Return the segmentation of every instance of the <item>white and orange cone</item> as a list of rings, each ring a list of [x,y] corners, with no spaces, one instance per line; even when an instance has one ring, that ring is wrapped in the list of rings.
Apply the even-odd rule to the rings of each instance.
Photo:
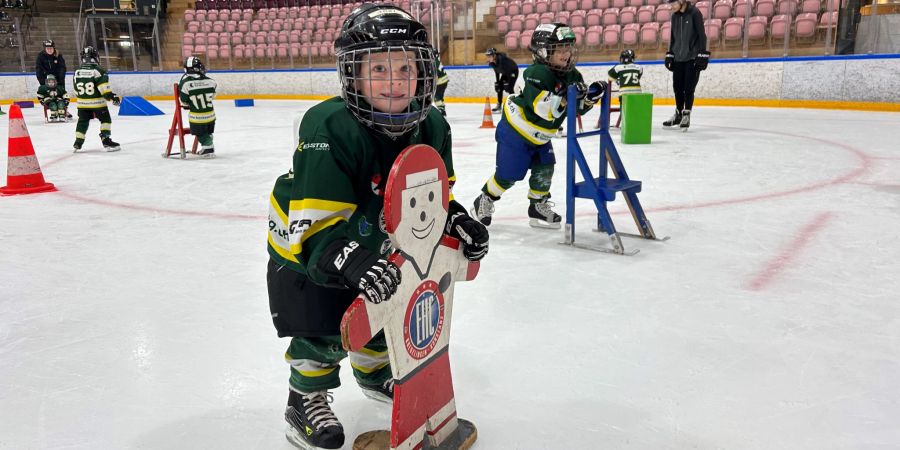
[[[483,115],[483,122],[479,128],[485,129],[486,128],[490,129],[495,127],[493,122],[491,109],[490,104],[490,97],[486,97],[484,110]]]
[[[20,107],[14,104],[10,107],[9,114],[8,154],[7,185],[0,188],[0,195],[6,195],[29,194],[43,192],[56,191],[55,185],[46,182],[41,171]]]

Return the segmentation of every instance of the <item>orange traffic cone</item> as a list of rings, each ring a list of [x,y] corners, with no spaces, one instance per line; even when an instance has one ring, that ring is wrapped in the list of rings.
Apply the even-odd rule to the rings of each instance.
[[[7,186],[0,187],[0,195],[6,195],[27,194],[52,191],[56,191],[54,185],[45,181],[38,162],[20,107],[14,104],[10,107],[9,116],[8,155]]]
[[[492,117],[492,114],[490,104],[490,97],[486,97],[483,115],[483,122],[479,128],[485,129],[486,128],[490,129],[495,128]]]

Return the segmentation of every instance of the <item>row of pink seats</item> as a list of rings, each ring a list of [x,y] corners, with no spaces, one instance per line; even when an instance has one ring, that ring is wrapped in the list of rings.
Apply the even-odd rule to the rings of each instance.
[[[231,58],[240,59],[248,58],[263,59],[269,59],[276,58],[280,60],[287,60],[291,58],[305,59],[311,57],[333,57],[333,46],[321,44],[261,44],[259,45],[208,45],[182,46],[183,57],[194,55],[206,56],[210,60],[222,59],[226,60]]]
[[[192,33],[203,32],[215,32],[219,33],[224,32],[273,31],[277,31],[333,29],[337,29],[341,27],[343,21],[337,18],[328,19],[320,18],[318,19],[297,19],[296,21],[276,19],[274,21],[266,20],[258,20],[250,22],[246,21],[229,21],[203,22],[191,21],[186,24],[185,30]]]
[[[194,9],[199,10],[243,9],[253,9],[310,6],[319,6],[337,4],[350,3],[351,2],[333,1],[303,0],[195,0]]]
[[[183,33],[182,44],[187,45],[210,44],[215,45],[232,43],[233,45],[242,44],[285,43],[333,43],[339,34],[339,30],[321,30],[316,32],[294,30],[292,31],[271,32],[225,33]]]
[[[668,21],[671,16],[671,7],[667,4],[658,7],[649,5],[637,9],[633,7],[625,7],[621,11],[617,8],[609,8],[605,10],[594,9],[586,12],[580,10],[572,12],[566,11],[550,13],[510,16],[502,16],[497,19],[497,28],[501,34],[511,30],[521,31],[535,28],[538,24],[556,22],[566,23],[573,27],[587,26],[637,23],[662,22]]]

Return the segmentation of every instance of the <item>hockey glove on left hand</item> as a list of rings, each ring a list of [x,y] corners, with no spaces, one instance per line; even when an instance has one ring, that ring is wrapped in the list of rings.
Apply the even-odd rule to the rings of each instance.
[[[608,83],[604,81],[595,81],[588,86],[584,102],[585,106],[591,106],[597,103],[604,95],[608,88]]]
[[[710,53],[705,51],[700,51],[698,55],[695,60],[695,68],[697,71],[701,71],[705,70],[708,66],[709,61]]]
[[[674,59],[675,57],[673,53],[669,52],[670,53],[666,53],[664,63],[665,66],[670,72],[674,70],[674,64],[675,60]]]
[[[446,234],[459,240],[463,246],[463,253],[466,258],[471,261],[478,261],[486,256],[488,249],[489,234],[487,228],[480,222],[471,217],[466,212],[451,212],[448,218],[445,230]]]
[[[121,104],[121,99],[119,96],[115,95],[114,94],[111,100],[113,105],[116,106],[120,106]]]

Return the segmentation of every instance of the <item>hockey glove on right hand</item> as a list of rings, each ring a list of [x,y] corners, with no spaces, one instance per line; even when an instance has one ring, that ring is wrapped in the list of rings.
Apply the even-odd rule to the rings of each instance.
[[[324,272],[338,276],[346,286],[352,289],[358,289],[367,301],[377,304],[387,300],[395,293],[401,281],[401,271],[394,263],[382,259],[376,254],[355,241],[339,240],[328,246],[323,253],[320,259],[320,264],[326,265]]]
[[[489,234],[487,228],[479,221],[474,219],[465,212],[460,211],[449,215],[446,225],[445,232],[450,236],[457,239],[462,243],[464,256],[470,261],[478,261],[486,256],[488,249]]]
[[[497,81],[496,83],[495,81],[494,88],[495,92],[499,92],[503,90],[503,83],[499,81]]]
[[[591,106],[597,103],[604,95],[608,88],[608,83],[604,81],[595,81],[588,86],[585,98],[584,104],[587,106]]]
[[[120,106],[121,104],[121,99],[119,96],[115,95],[114,94],[111,100],[113,105],[116,106]]]
[[[674,69],[674,54],[670,52],[666,53],[664,65],[669,71],[673,71]]]

